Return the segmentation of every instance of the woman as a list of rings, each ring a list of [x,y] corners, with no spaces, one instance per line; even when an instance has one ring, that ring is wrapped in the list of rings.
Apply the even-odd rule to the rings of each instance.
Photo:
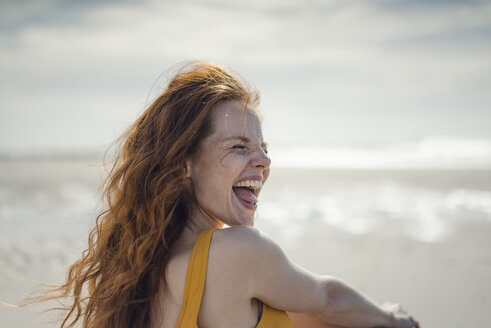
[[[82,258],[70,267],[67,281],[52,298],[74,297],[61,327],[70,327],[80,321],[87,327],[294,327],[418,327],[417,323],[405,313],[395,308],[382,309],[339,280],[331,277],[314,275],[296,266],[288,260],[276,243],[253,227],[259,194],[269,175],[270,161],[262,134],[260,117],[257,110],[258,96],[240,77],[216,65],[205,62],[195,62],[183,68],[171,81],[166,89],[132,126],[124,137],[120,152],[105,184],[106,206],[89,238],[89,246]]]

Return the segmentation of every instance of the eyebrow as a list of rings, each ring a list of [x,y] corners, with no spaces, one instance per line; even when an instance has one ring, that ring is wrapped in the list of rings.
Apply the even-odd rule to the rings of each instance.
[[[225,142],[232,140],[239,140],[244,143],[251,143],[251,140],[249,138],[242,136],[231,136],[233,137],[229,137],[223,140]],[[268,143],[263,141],[261,141],[261,147],[267,147],[268,145]]]

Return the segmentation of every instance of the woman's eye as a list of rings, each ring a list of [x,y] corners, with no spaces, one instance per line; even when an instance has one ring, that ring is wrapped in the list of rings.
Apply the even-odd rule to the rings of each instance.
[[[244,145],[240,144],[236,145],[235,145],[231,148],[239,150],[244,150],[248,148]]]

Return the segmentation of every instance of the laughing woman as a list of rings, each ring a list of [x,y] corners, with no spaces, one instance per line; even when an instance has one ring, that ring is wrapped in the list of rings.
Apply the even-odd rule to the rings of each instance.
[[[340,280],[332,277],[315,275],[293,264],[275,242],[253,227],[258,197],[269,175],[270,163],[262,133],[257,94],[238,75],[208,62],[195,62],[185,66],[170,82],[164,91],[130,128],[123,138],[119,154],[105,184],[106,206],[89,238],[89,245],[82,257],[70,267],[67,281],[51,298],[70,298],[61,327],[81,326],[86,328],[113,327],[211,327],[216,328],[245,327],[383,327],[400,328],[418,327],[417,323],[401,309],[380,307]]]

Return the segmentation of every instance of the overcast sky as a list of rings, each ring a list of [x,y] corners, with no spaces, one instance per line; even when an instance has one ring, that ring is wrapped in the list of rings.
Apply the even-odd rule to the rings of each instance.
[[[261,91],[266,136],[272,145],[346,146],[432,138],[489,139],[491,135],[491,4],[487,1],[410,1],[389,0],[263,1],[198,0],[190,1],[57,1],[53,0],[19,1],[0,2],[0,153],[101,151],[113,140],[143,111],[149,93],[154,94],[163,86],[165,73],[173,64],[191,59],[207,59],[235,69]]]

